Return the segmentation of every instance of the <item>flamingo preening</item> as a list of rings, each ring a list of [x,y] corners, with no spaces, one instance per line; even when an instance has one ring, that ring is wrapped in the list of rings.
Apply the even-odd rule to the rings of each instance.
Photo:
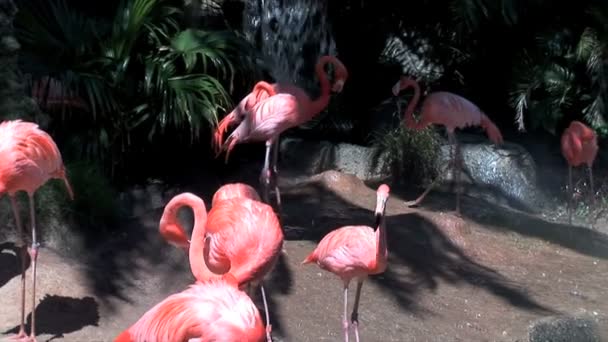
[[[326,108],[329,103],[331,91],[341,92],[348,77],[347,68],[334,56],[322,56],[316,65],[315,71],[320,83],[321,95],[314,100],[301,88],[291,84],[276,83],[272,84],[262,81],[258,82],[254,87],[251,93],[241,100],[234,110],[221,120],[214,134],[213,142],[217,154],[226,151],[226,161],[230,151],[237,142],[250,142],[265,141],[266,147],[264,166],[260,178],[263,189],[264,202],[269,203],[269,188],[274,187],[277,204],[280,212],[281,205],[280,194],[276,180],[277,174],[278,144],[280,134],[290,128],[298,126],[309,121]],[[297,104],[291,106],[296,110],[295,114],[287,111],[268,112],[263,115],[264,119],[246,121],[255,110],[260,111],[258,105],[278,94],[291,94]],[[247,125],[247,130],[252,133],[250,137],[240,136],[239,141],[231,143],[227,140],[222,142],[223,135],[229,127],[236,124]],[[329,63],[335,66],[335,79],[332,86],[323,67]],[[263,130],[263,134],[257,133],[258,127]],[[271,124],[272,128],[266,126]]]
[[[184,206],[190,206],[194,213],[194,226],[188,249],[191,270],[198,283],[229,277],[234,277],[240,287],[251,284],[260,286],[265,311],[268,330],[268,340],[271,340],[268,308],[265,291],[262,283],[263,279],[274,267],[282,250],[284,236],[278,218],[270,206],[258,200],[242,197],[235,197],[217,201],[208,213],[203,200],[192,193],[184,193],[174,196],[165,207],[159,229],[164,239],[173,239],[173,243],[179,246],[184,246],[185,231],[177,219],[177,211]]]
[[[228,277],[224,279],[217,279],[191,285],[184,291],[171,295],[146,312],[138,321],[115,338],[114,342],[189,342],[193,341],[202,342],[231,341],[256,342],[264,341],[265,331],[259,312],[250,298],[237,288],[237,282],[232,278]]]

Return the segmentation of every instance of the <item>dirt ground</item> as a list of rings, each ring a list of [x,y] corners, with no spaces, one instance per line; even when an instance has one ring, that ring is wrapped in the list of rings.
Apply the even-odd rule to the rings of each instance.
[[[589,229],[545,221],[539,218],[469,198],[464,198],[462,219],[451,214],[454,197],[433,192],[421,208],[409,209],[402,203],[415,195],[393,187],[387,210],[387,226],[390,260],[385,274],[372,277],[364,284],[359,315],[361,341],[527,341],[527,328],[534,320],[548,315],[585,313],[597,319],[604,336],[608,339],[608,236]],[[109,341],[133,323],[146,311],[165,297],[186,287],[193,279],[189,272],[186,256],[161,241],[157,229],[162,210],[158,210],[144,218],[126,222],[122,234],[109,238],[86,256],[63,256],[49,248],[41,249],[39,268],[37,317],[39,341]],[[347,224],[372,224],[376,190],[351,177],[329,171],[315,183],[283,187],[285,243],[286,254],[267,281],[274,341],[341,341],[342,283],[334,276],[313,265],[301,266],[300,262],[328,231]],[[0,249],[0,334],[15,330],[18,322],[19,278],[13,244],[3,243]],[[206,200],[211,198],[213,189],[192,189]]]

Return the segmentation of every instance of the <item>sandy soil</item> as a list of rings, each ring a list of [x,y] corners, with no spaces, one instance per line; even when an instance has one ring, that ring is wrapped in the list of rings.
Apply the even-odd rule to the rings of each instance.
[[[390,258],[389,268],[384,274],[370,278],[363,287],[360,312],[361,341],[526,341],[529,323],[547,315],[586,313],[596,318],[608,338],[608,237],[592,230],[550,222],[474,199],[464,198],[462,219],[452,215],[453,197],[435,193],[429,196],[423,208],[409,209],[402,202],[414,196],[395,187],[387,209]],[[192,281],[185,255],[160,241],[156,229],[162,211],[157,211],[142,219],[126,222],[122,234],[108,238],[86,257],[63,256],[47,247],[40,253],[37,316],[39,341],[110,341],[156,303],[171,293],[181,290]],[[288,240],[285,245],[286,254],[267,281],[275,341],[341,341],[341,283],[336,277],[312,265],[300,266],[300,262],[322,236],[334,228],[349,224],[372,224],[376,190],[351,177],[329,171],[315,183],[284,186],[284,227]],[[14,331],[18,322],[19,278],[13,244],[0,244],[0,332]],[[200,194],[207,200],[212,196],[212,190],[201,190]]]

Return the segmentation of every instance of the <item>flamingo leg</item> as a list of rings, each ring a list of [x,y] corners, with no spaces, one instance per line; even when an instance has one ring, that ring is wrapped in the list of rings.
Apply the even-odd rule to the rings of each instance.
[[[355,338],[356,342],[359,342],[358,321],[358,309],[363,281],[359,280],[357,283],[356,293],[355,297],[355,301],[353,309],[351,316],[351,321],[354,328],[355,334]]]
[[[572,173],[572,166],[569,165],[568,170],[568,198],[567,210],[568,212],[569,224],[572,224],[572,198],[573,194]]]
[[[34,203],[34,197],[32,193],[29,195],[30,213],[32,231],[32,245],[29,252],[31,258],[32,266],[32,304],[31,319],[31,323],[30,342],[36,342],[35,323],[35,318],[36,296],[36,280],[37,260],[39,244],[36,237],[36,231]]]
[[[270,165],[270,159],[271,155],[270,154],[273,141],[271,140],[266,141],[265,159],[264,164],[260,178],[260,182],[262,186],[263,190],[263,199],[265,203],[269,204],[269,189],[271,177],[270,172],[271,174]]]
[[[448,168],[452,167],[454,161],[450,160],[447,165],[444,166],[444,167],[435,179],[419,197],[415,200],[410,202],[406,202],[406,204],[410,207],[419,205],[426,196],[442,178],[442,175],[446,173],[448,169]]]
[[[279,137],[277,137],[274,142],[272,146],[273,153],[272,164],[272,173],[271,175],[272,179],[272,183],[274,184],[277,207],[279,214],[281,211],[281,198],[279,189],[278,184],[278,170],[277,166],[278,162],[279,147]]]
[[[264,306],[266,322],[266,330],[267,340],[268,342],[272,342],[271,334],[271,330],[272,326],[271,327],[270,320],[268,306],[266,298],[266,296],[263,284],[260,284],[260,287]]]
[[[349,342],[349,331],[348,310],[348,283],[345,283],[344,286],[343,295],[344,299],[343,316],[343,329],[345,342]]]
[[[12,337],[11,339],[15,339],[17,340],[26,338],[27,336],[25,332],[25,294],[26,276],[25,278],[26,265],[27,249],[23,240],[23,228],[21,220],[18,209],[16,200],[14,196],[9,196],[10,201],[16,224],[18,231],[19,246],[20,251],[21,267],[21,317],[20,326],[18,334]]]
[[[593,175],[592,166],[590,165],[589,164],[588,169],[590,182],[590,186],[591,204],[594,205],[595,205],[595,199],[594,186]]]
[[[456,214],[460,216],[461,191],[462,193],[461,182],[461,171],[462,163],[460,147],[455,135],[452,131],[448,135],[454,147],[454,156],[453,171],[452,175],[454,179],[455,188],[456,196]]]

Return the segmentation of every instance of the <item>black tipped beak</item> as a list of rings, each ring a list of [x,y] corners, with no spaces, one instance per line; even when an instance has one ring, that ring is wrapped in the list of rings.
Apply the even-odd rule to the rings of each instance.
[[[381,222],[382,218],[383,215],[380,213],[376,212],[375,215],[375,226],[379,226]]]

